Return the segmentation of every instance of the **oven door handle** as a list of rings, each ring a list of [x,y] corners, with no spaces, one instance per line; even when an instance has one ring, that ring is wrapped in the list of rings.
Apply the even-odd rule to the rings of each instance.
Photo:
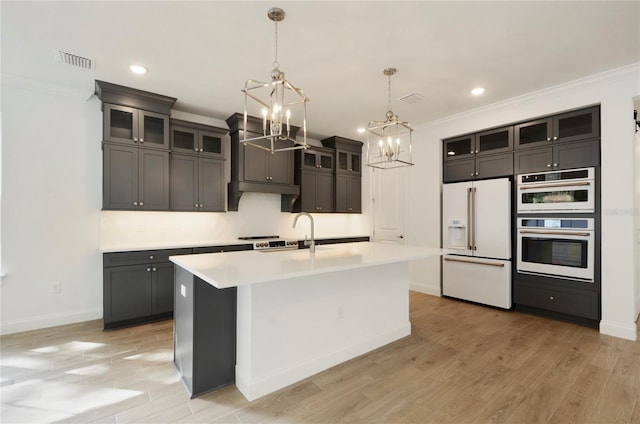
[[[589,181],[582,181],[584,182],[565,183],[543,184],[528,185],[524,186],[519,186],[519,190],[531,190],[543,188],[569,187],[589,186],[592,183]]]
[[[506,265],[503,263],[485,261],[481,261],[469,260],[455,258],[445,257],[444,259],[445,261],[456,262],[468,263],[472,264],[485,265],[499,267],[503,267]]]
[[[581,236],[586,237],[590,236],[590,232],[583,232],[561,231],[546,231],[526,230],[519,230],[520,234],[531,234],[554,235],[558,235]]]

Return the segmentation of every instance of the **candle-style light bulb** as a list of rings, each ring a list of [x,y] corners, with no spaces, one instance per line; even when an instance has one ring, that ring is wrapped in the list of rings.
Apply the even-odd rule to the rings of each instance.
[[[380,139],[379,142],[379,147],[380,157],[383,158],[384,156],[384,147],[383,149],[384,144],[382,139]]]
[[[291,135],[290,134],[290,119],[291,113],[290,109],[287,109],[286,112],[286,118],[287,132],[287,136]]]

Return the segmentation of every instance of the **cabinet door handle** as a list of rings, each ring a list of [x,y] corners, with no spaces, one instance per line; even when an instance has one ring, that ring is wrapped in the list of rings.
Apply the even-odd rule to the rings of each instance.
[[[157,269],[158,268],[154,267],[152,269],[153,272],[157,271]]]
[[[553,139],[554,141],[558,140],[558,136],[554,136]]]
[[[475,172],[475,176],[478,176],[479,174],[479,172]]]
[[[553,139],[551,137],[547,137],[547,141],[549,142]]]
[[[554,300],[554,296],[550,296],[549,299],[553,301]]]
[[[198,208],[198,204],[196,204],[198,203],[194,204],[194,207]]]
[[[558,166],[558,163],[554,163],[553,166],[556,167]]]
[[[353,171],[353,169],[349,168],[346,170],[349,172]]]
[[[139,205],[142,206],[145,204],[142,202],[140,202]]]
[[[153,260],[154,258],[153,254],[152,256],[151,254],[149,257],[150,260]]]
[[[146,271],[149,272],[151,271],[151,268],[146,268]]]
[[[133,204],[135,206],[139,205],[137,204],[139,203],[134,201]]]
[[[470,176],[474,176],[474,175],[473,171],[471,174],[470,172]]]
[[[143,143],[144,142],[143,138],[140,138],[140,143]]]
[[[200,208],[204,208],[202,207],[205,205],[201,204],[199,206]]]
[[[193,149],[196,151],[197,153],[199,150],[197,147]]]
[[[354,209],[352,208],[347,208],[348,211],[352,211]]]
[[[549,168],[553,165],[550,164],[547,164],[546,167]]]
[[[479,150],[475,150],[475,154],[478,154],[479,152]]]
[[[133,140],[134,142],[138,142],[138,138],[136,137],[134,137]]]

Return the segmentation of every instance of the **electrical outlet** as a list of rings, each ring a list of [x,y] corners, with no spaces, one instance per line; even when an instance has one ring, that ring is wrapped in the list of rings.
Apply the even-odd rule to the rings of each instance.
[[[51,286],[52,289],[52,293],[56,294],[61,292],[61,283],[59,282],[53,282]]]

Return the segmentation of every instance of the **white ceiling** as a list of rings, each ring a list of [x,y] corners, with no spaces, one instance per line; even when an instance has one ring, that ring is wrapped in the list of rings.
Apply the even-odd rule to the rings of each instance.
[[[316,138],[333,135],[358,138],[355,129],[373,119],[383,119],[387,102],[387,80],[381,71],[390,65],[399,69],[392,81],[392,105],[401,119],[416,125],[564,82],[640,61],[640,1],[564,2],[461,2],[457,1],[435,2],[333,2],[317,1],[277,2],[153,2],[6,2],[1,1],[2,73],[81,89],[90,94],[97,79],[179,98],[174,109],[222,119],[243,109],[243,97],[240,91],[246,79],[269,80],[274,54],[274,25],[265,15],[270,6],[282,7],[288,16],[279,26],[279,62],[288,79],[311,99],[308,108],[308,130]],[[54,48],[95,59],[95,70],[84,70],[54,62]],[[425,97],[424,103],[408,104],[397,99],[415,91]],[[135,77],[127,68],[133,62],[147,66],[149,74]],[[484,86],[487,91],[481,98],[468,94],[474,86]]]

